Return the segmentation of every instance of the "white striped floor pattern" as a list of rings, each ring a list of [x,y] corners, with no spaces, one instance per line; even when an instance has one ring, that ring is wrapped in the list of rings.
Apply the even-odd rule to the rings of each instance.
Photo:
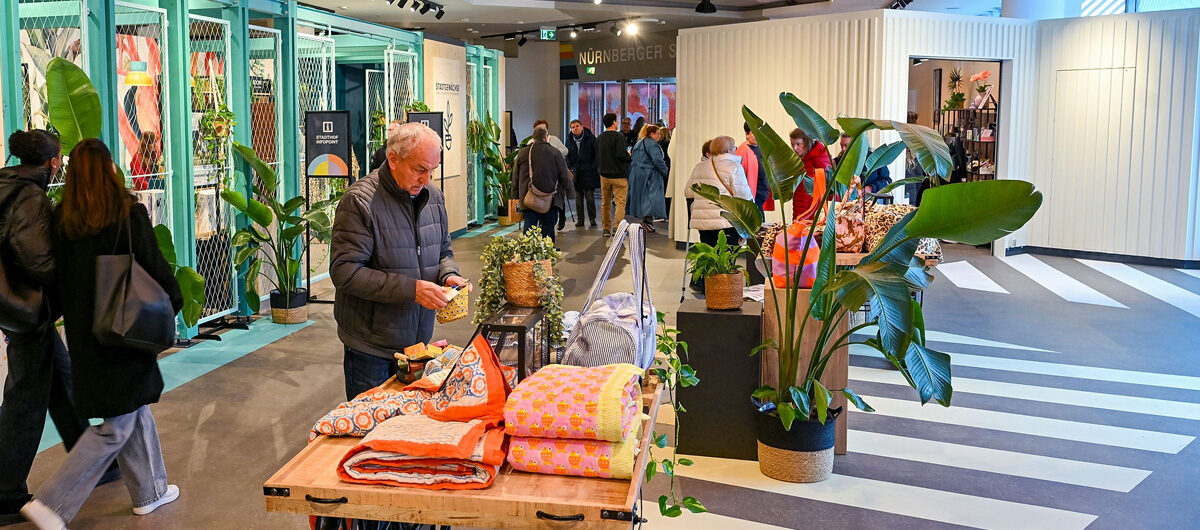
[[[1100,291],[1119,285],[1133,288],[1147,296],[1167,303],[1196,317],[1200,317],[1200,294],[1187,289],[1182,285],[1190,281],[1194,285],[1194,278],[1200,278],[1200,271],[1142,266],[1136,267],[1121,263],[1080,259],[1072,260],[1104,275],[1103,281],[1090,277],[1091,286],[1051,263],[1051,259],[1022,254],[997,259],[1066,302],[1126,309],[1131,301],[1120,301]],[[969,261],[948,261],[935,267],[936,273],[957,288],[1008,295],[1016,293],[1027,286],[1014,284],[1011,278],[1003,282],[998,281]],[[997,258],[974,258],[982,267],[985,260],[992,260]],[[1162,276],[1150,274],[1147,270],[1163,270]]]
[[[696,465],[678,469],[678,475],[718,485],[837,505],[850,510],[863,510],[859,527],[870,527],[872,517],[893,516],[979,528],[1081,529],[1096,521],[1107,498],[1101,494],[1129,494],[1153,474],[1140,454],[1158,454],[1170,459],[1194,442],[1194,436],[1152,429],[1122,426],[1121,413],[1149,414],[1190,424],[1193,435],[1200,424],[1200,403],[1073,390],[1046,385],[1046,377],[1079,382],[1119,383],[1147,389],[1200,390],[1200,377],[1133,371],[951,352],[953,366],[972,368],[971,377],[954,377],[956,403],[971,400],[970,405],[921,405],[898,372],[878,368],[880,356],[868,347],[856,346],[851,349],[850,383],[876,411],[870,414],[851,409],[847,456],[838,457],[839,469],[830,480],[815,484],[789,484],[763,477],[754,461],[689,456]],[[772,528],[723,515],[706,514],[664,524],[661,528]],[[966,348],[989,342],[985,347],[1055,354],[1046,350],[931,331],[940,341]],[[1060,407],[1068,417],[1048,417],[1004,411],[1016,406],[1031,411],[1038,407]],[[663,405],[656,416],[660,431],[676,423],[671,405]],[[970,476],[978,487],[963,489],[940,476]],[[992,376],[1038,378],[1038,385],[988,379]],[[887,462],[905,462],[906,473],[897,478]],[[1082,509],[1073,508],[1072,501],[1091,495],[1100,499],[1081,503]],[[1074,495],[1037,493],[1059,491],[1055,488],[1079,488]],[[794,527],[804,527],[805,513],[796,513]],[[940,478],[930,484],[924,477]]]

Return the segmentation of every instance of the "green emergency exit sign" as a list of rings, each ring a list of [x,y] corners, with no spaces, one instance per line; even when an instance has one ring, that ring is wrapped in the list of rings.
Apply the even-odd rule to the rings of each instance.
[[[556,40],[556,29],[550,29],[542,28],[540,31],[540,36],[541,40],[552,41]]]

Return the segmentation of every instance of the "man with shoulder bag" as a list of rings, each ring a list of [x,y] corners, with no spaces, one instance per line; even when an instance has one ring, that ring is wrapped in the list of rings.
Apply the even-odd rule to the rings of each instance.
[[[524,231],[536,226],[551,240],[555,240],[555,228],[559,212],[565,210],[564,197],[575,193],[572,176],[566,165],[566,161],[559,151],[547,142],[548,130],[543,126],[534,129],[533,141],[521,150],[515,161],[512,183],[513,197],[520,198],[524,219]],[[565,193],[559,193],[560,187]]]

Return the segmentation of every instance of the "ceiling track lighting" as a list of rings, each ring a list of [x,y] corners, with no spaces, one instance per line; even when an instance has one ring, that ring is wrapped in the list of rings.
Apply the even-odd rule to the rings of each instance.
[[[398,0],[397,4],[396,2],[396,7],[403,9],[406,5],[408,2],[408,0]]]
[[[423,15],[427,14],[431,9],[431,6],[429,2],[425,2],[421,8],[420,7],[419,13]]]
[[[418,11],[419,6],[419,2],[415,0],[414,0],[411,6],[410,10],[414,12]]]
[[[711,0],[701,0],[695,9],[696,13],[707,14],[713,14],[717,12],[717,7],[713,4]]]
[[[638,27],[635,23],[631,22],[626,25],[625,31],[630,35],[636,35],[638,32]]]
[[[611,28],[610,27],[610,32],[617,36],[621,36],[622,32],[617,23],[614,22]]]
[[[521,36],[517,43],[519,47],[525,45],[528,41],[528,39],[523,35],[521,35]]]
[[[572,28],[569,33],[570,38],[574,39],[577,38],[578,34],[576,29]]]
[[[435,19],[440,20],[442,19],[445,13],[444,9],[443,8],[439,6],[435,15]]]

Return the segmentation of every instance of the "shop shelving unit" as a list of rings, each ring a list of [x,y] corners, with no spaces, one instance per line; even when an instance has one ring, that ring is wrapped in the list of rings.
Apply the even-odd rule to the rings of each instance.
[[[995,138],[999,137],[998,106],[995,98],[989,95],[980,108],[946,109],[939,111],[937,121],[938,131],[946,138],[956,136],[961,141],[968,158],[967,181],[990,180],[995,179],[996,145]],[[991,162],[993,166],[993,172],[989,174],[979,173],[978,163]],[[992,131],[991,136],[981,140],[981,132],[988,129]]]

